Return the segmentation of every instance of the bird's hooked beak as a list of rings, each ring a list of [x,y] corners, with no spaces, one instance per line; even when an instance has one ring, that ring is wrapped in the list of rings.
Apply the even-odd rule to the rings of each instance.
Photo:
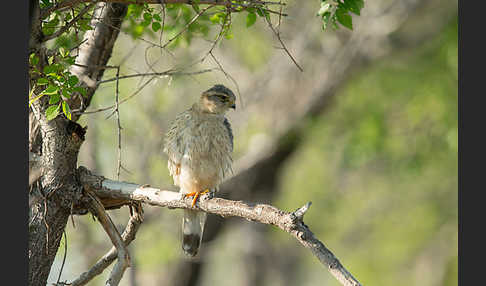
[[[236,106],[234,102],[230,107],[230,108],[235,109],[236,109]]]

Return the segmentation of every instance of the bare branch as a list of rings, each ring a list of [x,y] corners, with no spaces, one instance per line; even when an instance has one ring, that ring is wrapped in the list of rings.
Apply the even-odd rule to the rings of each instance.
[[[203,9],[192,18],[185,26],[181,31],[167,41],[162,47],[163,48],[167,47],[169,44],[187,30],[191,24],[192,24],[205,12],[211,8],[215,7],[216,5],[217,4],[213,4]]]
[[[118,135],[118,155],[117,174],[117,178],[119,181],[121,166],[121,131],[122,129],[120,121],[119,106],[119,77],[120,67],[117,68],[116,78],[116,82],[115,103],[115,112],[116,112],[118,128],[117,127]]]
[[[268,25],[272,31],[276,36],[282,47],[291,59],[300,71],[303,72],[303,68],[299,65],[295,59],[289,51],[283,42],[280,36],[280,31],[277,31],[273,26],[273,25],[268,17],[264,17]],[[280,15],[279,17],[279,27],[280,25]]]
[[[100,274],[116,259],[118,254],[116,248],[112,247],[109,252],[108,252],[99,260],[96,263],[89,271],[83,273],[76,279],[69,284],[72,286],[80,286],[85,285],[95,277]],[[130,218],[124,231],[122,235],[121,235],[124,245],[127,246],[135,239],[136,233],[140,226],[143,221],[143,210],[140,203],[134,204],[134,211]]]
[[[201,74],[213,71],[215,69],[203,69],[203,70],[192,72],[185,72],[172,70],[168,70],[164,72],[143,73],[140,73],[123,76],[116,77],[104,80],[98,81],[97,84],[98,85],[100,84],[118,80],[121,79],[131,78],[135,77],[156,76],[166,76],[187,75],[192,75]]]
[[[301,219],[311,204],[309,203],[294,212],[287,212],[266,204],[256,204],[219,198],[209,198],[203,195],[194,208],[201,211],[226,217],[232,216],[241,217],[247,220],[276,226],[296,238],[304,247],[308,248],[342,285],[361,285],[344,267],[329,249],[320,241],[314,235]],[[109,180],[92,174],[83,167],[79,167],[80,182],[95,193],[106,207],[118,207],[135,202],[140,202],[155,206],[166,207],[170,209],[191,209],[191,199],[183,199],[178,192],[157,189],[136,184]]]
[[[61,267],[59,273],[58,278],[56,284],[56,285],[59,284],[62,273],[64,267],[67,254],[67,237],[65,229],[64,232],[64,253]]]
[[[193,75],[211,72],[216,69],[205,69],[200,71],[190,72],[184,72],[172,71],[149,73],[141,73],[124,76],[119,76],[118,80],[122,79],[138,77],[153,76],[139,87],[135,92],[119,101],[117,105],[120,105],[136,95],[147,85],[158,76],[163,76],[186,75]],[[116,104],[101,108],[95,110],[85,111],[80,110],[80,109],[72,111],[72,114],[76,114],[78,115],[95,113],[105,111],[116,108]],[[98,84],[109,82],[117,80],[117,77],[98,82]],[[115,114],[115,109],[110,115],[106,116],[108,118]]]
[[[98,219],[100,223],[103,227],[105,231],[108,235],[111,241],[117,250],[117,257],[118,259],[116,264],[112,270],[109,278],[106,282],[106,285],[113,286],[118,285],[123,275],[126,268],[129,267],[129,254],[123,241],[114,224],[111,219],[105,211],[103,206],[90,189],[86,189],[87,194],[91,199],[90,210]]]

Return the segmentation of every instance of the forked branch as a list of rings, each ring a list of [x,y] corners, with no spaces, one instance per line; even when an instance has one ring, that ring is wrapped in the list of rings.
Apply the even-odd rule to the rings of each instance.
[[[97,217],[100,223],[103,227],[117,251],[117,256],[118,260],[115,266],[112,270],[109,278],[106,283],[107,286],[114,286],[118,285],[123,275],[126,268],[129,267],[130,261],[129,255],[125,245],[119,233],[114,224],[106,212],[102,204],[96,196],[92,192],[90,189],[86,189],[87,194],[91,199],[91,203],[89,206],[90,211]]]
[[[91,269],[83,273],[76,279],[69,284],[71,286],[80,286],[85,285],[95,277],[100,274],[116,259],[118,255],[116,247],[112,247],[105,255],[96,262]],[[135,238],[137,232],[140,226],[143,221],[143,210],[140,203],[135,203],[133,207],[133,213],[132,213],[125,229],[121,236],[122,239],[125,246],[128,246]]]
[[[241,217],[247,220],[276,226],[296,238],[304,247],[309,249],[337,280],[343,285],[356,286],[361,285],[344,267],[329,249],[320,241],[313,234],[303,221],[303,217],[310,207],[310,202],[293,212],[287,212],[270,205],[249,203],[241,201],[236,201],[219,198],[210,198],[202,196],[196,205],[195,209],[224,217],[233,216]],[[181,195],[177,192],[157,189],[136,184],[109,180],[92,174],[81,166],[78,170],[81,182],[86,188],[90,188],[107,208],[115,208],[137,202],[173,209],[191,209],[191,199],[182,199]]]

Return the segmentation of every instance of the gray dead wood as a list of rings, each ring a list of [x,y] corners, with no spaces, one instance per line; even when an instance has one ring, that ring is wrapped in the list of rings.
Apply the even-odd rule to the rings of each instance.
[[[219,198],[210,198],[204,195],[194,208],[198,210],[224,217],[240,217],[250,221],[266,224],[273,225],[290,234],[300,242],[304,247],[309,249],[335,278],[343,285],[361,285],[341,263],[333,253],[319,240],[315,236],[303,221],[303,217],[310,207],[310,202],[293,212],[287,212],[267,204],[257,204],[240,201],[236,201]],[[115,208],[135,202],[145,203],[153,206],[166,207],[170,209],[191,209],[191,198],[183,199],[179,192],[163,190],[131,183],[110,180],[103,177],[94,175],[85,168],[81,166],[78,170],[80,180],[85,189],[93,191],[107,208]]]

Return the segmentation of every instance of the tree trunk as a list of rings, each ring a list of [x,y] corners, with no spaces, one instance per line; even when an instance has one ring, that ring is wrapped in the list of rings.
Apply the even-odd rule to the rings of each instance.
[[[32,104],[29,117],[29,151],[39,155],[37,166],[41,166],[41,176],[30,185],[29,196],[30,213],[29,222],[29,268],[28,281],[29,285],[46,285],[48,276],[59,246],[65,227],[73,206],[82,205],[82,188],[76,174],[78,151],[84,139],[85,129],[75,122],[80,116],[73,116],[73,121],[69,121],[62,115],[48,122],[45,116],[45,111],[47,107],[47,98],[43,97]],[[88,31],[85,35],[86,41],[80,48],[77,62],[90,67],[96,67],[105,66],[109,59],[127,9],[125,4],[115,4],[98,3],[95,12],[98,16],[93,19],[92,26],[96,29]],[[40,28],[40,21],[38,1],[30,1],[30,21],[31,35],[29,41],[29,50],[36,53],[39,57],[39,67],[41,70],[46,58],[45,49],[41,43],[42,35]],[[76,75],[81,75],[81,82],[88,87],[88,96],[81,106],[81,99],[76,102],[70,102],[73,108],[79,108],[84,110],[88,105],[98,85],[88,85],[89,79],[96,81],[102,78],[105,69],[93,68],[81,68],[76,70]],[[31,86],[36,79],[31,77]]]

